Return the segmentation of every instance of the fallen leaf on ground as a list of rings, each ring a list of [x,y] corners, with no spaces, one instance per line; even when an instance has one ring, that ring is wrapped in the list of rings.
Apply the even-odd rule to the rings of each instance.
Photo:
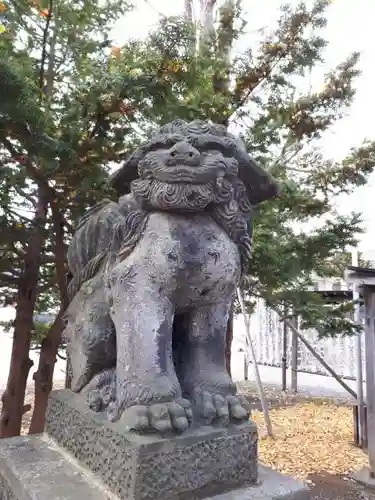
[[[338,406],[329,402],[318,401],[318,403],[312,402],[303,403],[288,407],[270,409],[270,415],[273,426],[274,438],[265,435],[263,413],[255,410],[252,415],[253,420],[258,424],[259,434],[259,450],[260,460],[267,465],[296,478],[303,479],[310,475],[324,472],[333,475],[343,475],[357,470],[367,464],[367,455],[353,444],[353,415],[351,406]]]

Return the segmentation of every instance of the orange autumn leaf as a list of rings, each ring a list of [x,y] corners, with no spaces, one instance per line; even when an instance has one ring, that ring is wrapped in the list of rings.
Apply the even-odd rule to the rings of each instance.
[[[121,48],[118,46],[114,46],[112,47],[111,48],[111,55],[115,56],[116,57],[120,56],[121,52]]]
[[[23,156],[16,156],[15,155],[14,160],[21,164],[25,164],[26,162],[26,158]]]
[[[179,72],[182,68],[182,64],[179,61],[175,61],[171,60],[172,61],[169,61],[165,69],[171,73],[175,73]]]
[[[0,1],[0,13],[3,13],[7,11],[8,9],[7,5],[3,2]]]
[[[124,115],[130,115],[134,113],[134,107],[130,104],[125,103],[121,103],[119,106],[119,111]]]
[[[306,480],[318,475],[324,478],[324,484],[330,476],[336,480],[334,488],[338,487],[337,479],[361,468],[367,463],[367,456],[362,450],[353,446],[353,412],[351,406],[345,403],[316,398],[311,401],[306,400],[307,397],[282,393],[273,389],[267,389],[267,397],[271,398],[275,405],[270,411],[275,437],[271,438],[265,434],[263,413],[257,410],[253,412],[252,418],[258,425],[260,437],[259,444],[259,458],[264,464],[275,468],[281,472],[301,480]],[[255,396],[257,389],[253,389],[246,394]]]

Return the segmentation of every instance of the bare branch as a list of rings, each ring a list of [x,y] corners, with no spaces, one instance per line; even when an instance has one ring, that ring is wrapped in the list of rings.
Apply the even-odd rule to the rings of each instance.
[[[185,0],[184,5],[184,17],[186,22],[191,23],[193,22],[193,0]]]

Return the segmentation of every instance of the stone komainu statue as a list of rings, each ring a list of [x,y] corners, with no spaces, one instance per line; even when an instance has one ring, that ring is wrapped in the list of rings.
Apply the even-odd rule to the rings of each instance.
[[[245,400],[236,394],[236,388],[225,368],[225,343],[228,318],[241,273],[241,267],[251,256],[251,206],[277,195],[277,184],[267,173],[250,159],[242,142],[229,134],[223,126],[200,121],[188,123],[178,120],[164,126],[136,151],[112,178],[112,185],[121,196],[117,203],[105,199],[88,211],[79,224],[68,251],[68,261],[73,278],[70,284],[71,301],[67,313],[66,335],[72,367],[72,389],[86,395],[90,408],[105,412],[111,421],[120,420],[124,428],[136,430],[183,431],[190,425],[216,424],[223,425],[248,419],[249,411]]]

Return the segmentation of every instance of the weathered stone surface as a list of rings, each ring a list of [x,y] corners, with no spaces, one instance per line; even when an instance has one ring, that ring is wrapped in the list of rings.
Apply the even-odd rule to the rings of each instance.
[[[121,198],[116,202],[104,200],[88,211],[79,223],[68,250],[68,262],[73,277],[69,286],[71,301],[66,315],[67,323],[65,333],[72,366],[72,390],[85,393],[92,410],[104,413],[112,422],[121,418],[125,426],[137,431],[151,430],[155,433],[168,430],[177,433],[195,425],[232,425],[247,421],[250,413],[246,400],[236,394],[236,387],[227,372],[225,364],[226,336],[229,315],[241,274],[251,255],[252,241],[252,206],[277,194],[277,182],[250,158],[242,141],[230,134],[224,126],[198,120],[189,123],[182,120],[175,120],[156,131],[125,163],[111,181]]]
[[[8,480],[6,480],[4,476],[4,472],[1,468],[0,471],[0,500],[18,500],[18,496],[17,498],[13,490],[13,483],[12,478],[9,483]]]
[[[283,475],[276,471],[263,465],[259,465],[258,472],[258,480],[257,484],[242,489],[238,489],[228,493],[217,495],[205,500],[311,500],[312,496],[308,487],[302,483],[291,478]]]
[[[47,415],[46,430],[51,437],[82,464],[98,475],[109,488],[122,499],[141,500],[158,500],[192,498],[196,495],[208,495],[232,489],[257,480],[257,433],[255,424],[251,422],[222,428],[204,427],[187,431],[179,436],[165,437],[125,432],[120,422],[111,423],[107,421],[104,415],[90,410],[82,397],[65,390],[52,392]]]
[[[0,500],[116,500],[140,500],[145,497],[141,495],[122,495],[118,497],[105,489],[98,476],[92,474],[84,469],[47,438],[43,436],[27,437],[0,440]],[[209,490],[188,493],[176,496],[166,495],[163,500],[311,500],[309,489],[302,484],[263,466],[259,466],[259,481],[254,485],[209,497],[205,496]],[[159,496],[149,497],[157,500]]]
[[[352,478],[359,483],[364,486],[373,489],[371,490],[375,490],[375,479],[372,475],[372,474],[371,470],[369,466],[364,466],[358,471],[353,474],[352,473]]]
[[[0,500],[72,500],[76,499],[83,500],[108,500],[115,497],[105,489],[94,476],[87,471],[82,471],[80,467],[67,459],[55,445],[46,438],[41,436],[21,437],[0,440]]]

